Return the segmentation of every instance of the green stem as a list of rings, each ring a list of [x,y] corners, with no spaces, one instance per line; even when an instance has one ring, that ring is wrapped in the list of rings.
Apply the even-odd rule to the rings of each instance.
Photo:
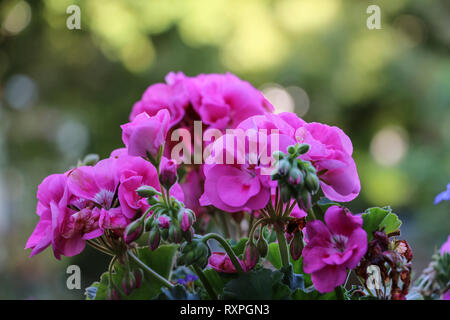
[[[218,213],[220,216],[221,222],[225,236],[226,238],[230,239],[231,237],[231,235],[228,223],[227,218],[224,213]]]
[[[313,209],[311,207],[308,211],[308,213],[312,219],[313,220],[317,220],[317,218],[315,214]]]
[[[339,286],[334,289],[336,296],[338,300],[346,300],[344,296],[342,287],[340,286]]]
[[[252,213],[250,216],[249,223],[248,234],[249,236],[252,229],[254,222],[254,216]]]
[[[279,250],[283,266],[284,267],[288,267],[289,265],[289,252],[286,239],[284,234],[283,231],[279,230],[277,230],[276,233],[279,246]]]
[[[264,218],[255,222],[252,227],[249,233],[248,239],[251,240],[253,240],[254,232],[255,232],[258,225],[265,222],[269,222],[271,220],[268,218]]]
[[[127,251],[127,252],[130,258],[131,257],[132,258],[134,262],[144,269],[147,273],[154,277],[161,285],[169,288],[173,288],[174,286],[166,279],[160,275],[148,266],[143,262],[130,250]]]
[[[226,252],[230,258],[230,259],[238,273],[240,274],[244,273],[244,270],[243,270],[238,258],[237,257],[232,249],[226,240],[219,235],[215,233],[210,233],[202,237],[204,238],[202,240],[205,244],[209,239],[213,239],[219,242]]]
[[[200,267],[195,264],[193,264],[193,268],[195,272],[198,276],[204,287],[208,293],[211,298],[211,299],[215,300],[219,299],[218,298],[212,286]]]
[[[108,267],[109,277],[109,281],[111,285],[113,283],[112,274],[114,264],[117,259],[117,256],[114,256],[111,260]]]

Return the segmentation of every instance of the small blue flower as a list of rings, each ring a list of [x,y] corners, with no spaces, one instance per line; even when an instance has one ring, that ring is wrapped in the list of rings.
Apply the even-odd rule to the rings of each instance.
[[[196,281],[199,278],[195,275],[191,274],[186,274],[185,279],[181,278],[177,280],[177,283],[183,285],[187,285],[192,282]]]
[[[438,194],[435,198],[434,203],[435,205],[441,202],[442,201],[450,201],[450,183],[449,183],[446,190]]]

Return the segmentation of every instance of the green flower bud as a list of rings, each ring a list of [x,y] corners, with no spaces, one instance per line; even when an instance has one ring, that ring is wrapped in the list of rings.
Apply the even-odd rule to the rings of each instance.
[[[260,234],[260,236],[256,243],[256,246],[259,254],[262,258],[266,257],[266,256],[268,252],[268,246],[267,242],[262,234]]]
[[[306,161],[302,161],[301,166],[308,172],[306,173],[311,173],[315,175],[316,175],[316,172],[317,174],[315,167],[310,163],[312,162]]]
[[[309,190],[310,192],[314,194],[318,191],[320,187],[319,180],[315,174],[312,174],[308,172],[305,177],[305,185]]]
[[[307,189],[303,189],[300,191],[300,195],[297,198],[297,203],[300,208],[306,212],[311,208],[311,196],[308,190]]]
[[[144,223],[144,228],[146,232],[150,231],[153,227],[154,217],[152,214],[150,214],[145,218]]]
[[[141,186],[136,190],[139,196],[141,197],[148,198],[152,197],[156,195],[161,195],[161,193],[157,191],[154,187],[148,186]]]
[[[165,229],[161,229],[160,232],[161,239],[166,241],[167,239],[168,241],[169,229],[167,228]]]
[[[307,153],[309,151],[310,147],[310,145],[308,144],[299,144],[297,150],[297,151],[300,155],[303,154]]]
[[[283,152],[279,151],[274,151],[272,154],[273,158],[278,161],[286,157],[286,156]]]
[[[251,269],[257,264],[259,258],[258,251],[258,250],[253,241],[248,241],[245,248],[244,249],[244,253],[243,260],[246,267],[246,268]]]
[[[136,285],[136,280],[134,275],[132,272],[128,272],[124,278],[122,280],[122,287],[123,291],[127,296],[131,294]]]
[[[159,199],[156,199],[153,195],[152,197],[148,197],[147,199],[147,203],[151,206],[152,206],[160,201],[157,200]]]
[[[195,264],[203,268],[207,265],[208,258],[210,254],[208,246],[204,242],[203,244],[202,238],[198,236],[194,236],[191,242],[186,242],[182,245],[181,250],[181,254],[177,260],[177,264],[181,264],[188,265]]]
[[[287,150],[290,155],[296,155],[297,151],[297,147],[295,145],[292,145],[288,146]]]
[[[150,231],[148,241],[148,245],[151,251],[154,251],[159,246],[161,238],[160,232],[158,228],[154,228]]]
[[[294,167],[289,171],[289,175],[288,182],[292,185],[298,185],[302,184],[303,180],[303,174],[301,170],[295,167]]]
[[[168,237],[169,241],[175,243],[180,243],[182,239],[182,236],[180,228],[174,223],[172,223],[169,228],[169,232]]]
[[[290,168],[290,162],[286,159],[284,159],[279,162],[278,163],[278,173],[282,176],[286,175],[289,172]]]
[[[301,256],[304,245],[303,242],[303,237],[302,232],[297,232],[294,234],[294,238],[291,241],[290,246],[290,250],[291,256],[294,261],[298,260]]]
[[[99,155],[95,154],[89,154],[85,156],[83,160],[83,164],[87,166],[93,166],[100,160]]]
[[[123,236],[125,242],[128,244],[140,237],[140,236],[143,232],[143,221],[140,219],[138,219],[129,224],[125,229]]]

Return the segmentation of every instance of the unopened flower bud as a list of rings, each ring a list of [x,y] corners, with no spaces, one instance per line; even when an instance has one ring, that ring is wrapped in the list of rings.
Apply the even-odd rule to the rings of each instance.
[[[297,203],[301,209],[307,212],[311,207],[311,196],[308,190],[306,189],[302,189],[299,196],[297,198]]]
[[[278,173],[283,176],[287,174],[289,172],[290,168],[290,162],[286,159],[284,159],[279,162],[278,163]]]
[[[315,168],[311,163],[312,162],[306,161],[301,161],[300,159],[301,163],[301,164],[307,172],[311,173],[315,175],[316,175],[316,171],[317,172]]]
[[[148,245],[151,251],[154,251],[159,246],[160,242],[160,238],[161,238],[159,229],[158,228],[154,228],[150,231],[148,241]],[[166,228],[165,230],[167,230]]]
[[[161,168],[160,177],[159,178],[162,185],[168,190],[172,187],[172,186],[177,180],[177,165],[175,161],[171,159],[166,161],[161,162]]]
[[[159,202],[158,199],[156,199],[153,195],[152,197],[148,197],[147,199],[147,203],[151,206]]]
[[[247,270],[249,270],[253,268],[257,263],[259,258],[258,254],[258,250],[253,241],[248,241],[244,250],[244,255],[243,259]]]
[[[193,228],[191,226],[187,231],[183,231],[182,234],[183,237],[187,242],[191,242],[194,236],[195,232]]]
[[[295,155],[297,153],[297,149],[295,145],[292,145],[288,146],[287,150],[290,155]]]
[[[166,229],[170,227],[170,223],[171,221],[170,217],[164,214],[158,218],[158,224],[159,228],[164,229]]]
[[[314,194],[315,193],[319,190],[320,187],[319,180],[315,174],[312,174],[308,172],[305,177],[305,186],[308,188],[310,192]]]
[[[136,190],[139,196],[141,197],[148,198],[152,197],[156,195],[160,195],[160,191],[159,193],[154,187],[148,186],[141,186]]]
[[[168,237],[169,241],[175,243],[180,243],[182,239],[181,231],[179,227],[178,227],[173,223],[172,223],[169,228],[169,232]]]
[[[168,240],[169,231],[168,227],[167,229],[161,229],[160,232],[160,236],[162,240]]]
[[[258,240],[257,241],[256,246],[259,254],[262,258],[266,257],[266,256],[268,252],[268,246],[267,242],[262,234],[260,234],[260,236]]]
[[[142,220],[139,219],[134,221],[128,225],[125,229],[123,236],[125,243],[129,244],[130,243],[138,238],[139,238],[143,231]]]
[[[298,146],[297,150],[300,155],[303,154],[307,153],[309,151],[310,147],[310,145],[308,144],[302,144],[298,145]]]
[[[112,286],[108,286],[107,293],[107,300],[117,300],[121,299],[121,295],[120,295],[119,291]]]
[[[178,214],[178,222],[180,225],[182,231],[185,232],[192,226],[193,222],[193,217],[188,210],[189,209],[181,209]]]
[[[153,228],[156,227],[154,217],[154,216],[150,214],[145,218],[144,223],[144,227],[145,231],[149,231]]]
[[[300,185],[303,181],[303,174],[301,170],[297,168],[294,167],[290,169],[289,174],[288,182],[293,185]]]
[[[296,232],[290,244],[290,251],[292,258],[294,261],[298,260],[301,256],[303,249],[304,246],[303,241],[303,237],[302,232]]]
[[[281,151],[274,151],[272,155],[275,160],[280,160],[284,158],[285,157],[287,156]]]
[[[83,160],[83,164],[87,166],[94,166],[99,160],[99,155],[95,154],[89,154],[85,156]]]
[[[141,285],[144,278],[144,274],[143,270],[139,268],[140,269],[135,270],[134,272],[134,276],[136,281],[135,288],[140,288]]]
[[[208,246],[201,240],[201,237],[196,236],[191,242],[187,242],[182,245],[181,250],[181,254],[178,259],[176,263],[187,265],[195,264],[203,268],[207,263],[210,254]]]
[[[134,274],[130,272],[128,272],[124,278],[122,280],[122,287],[123,291],[127,296],[131,294],[136,285],[136,280]]]

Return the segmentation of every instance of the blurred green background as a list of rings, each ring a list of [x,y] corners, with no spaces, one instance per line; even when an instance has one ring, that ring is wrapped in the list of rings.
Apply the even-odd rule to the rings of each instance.
[[[182,71],[188,75],[231,71],[260,89],[280,112],[294,110],[307,121],[317,121],[339,126],[352,138],[362,186],[362,193],[349,207],[358,213],[370,206],[391,205],[403,220],[402,236],[410,241],[415,254],[413,269],[416,275],[426,266],[432,253],[450,234],[450,202],[433,206],[434,196],[445,188],[450,179],[450,5],[448,1],[396,0],[359,1],[331,0],[127,0],[76,0],[0,1],[0,298],[41,299],[83,298],[84,289],[71,291],[66,288],[66,266],[77,263],[81,267],[83,289],[106,269],[107,259],[89,249],[77,257],[54,260],[50,249],[31,259],[23,248],[38,219],[35,213],[36,187],[46,175],[56,172],[63,172],[85,154],[95,152],[106,158],[111,150],[122,145],[119,125],[126,122],[132,106],[150,83],[162,82],[169,71]],[[368,30],[366,8],[375,3],[381,8],[382,30]],[[81,30],[67,30],[67,6],[77,4],[81,9]]]

